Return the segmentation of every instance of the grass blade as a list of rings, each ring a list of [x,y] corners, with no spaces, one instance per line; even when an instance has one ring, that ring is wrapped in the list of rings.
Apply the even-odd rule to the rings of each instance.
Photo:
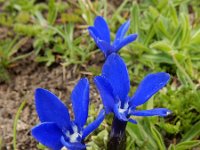
[[[16,150],[17,150],[17,140],[16,142],[17,134],[17,123],[21,113],[26,104],[27,101],[25,99],[21,104],[17,111],[16,115],[14,119],[13,130],[13,149]]]

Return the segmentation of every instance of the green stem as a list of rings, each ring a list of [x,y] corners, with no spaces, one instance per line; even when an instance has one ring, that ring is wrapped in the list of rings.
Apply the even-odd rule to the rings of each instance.
[[[24,108],[27,101],[25,99],[21,104],[18,110],[17,111],[16,115],[14,119],[13,130],[13,149],[16,150],[17,150],[17,142],[16,140],[17,136],[16,138],[17,134],[17,126],[18,120],[23,109]]]

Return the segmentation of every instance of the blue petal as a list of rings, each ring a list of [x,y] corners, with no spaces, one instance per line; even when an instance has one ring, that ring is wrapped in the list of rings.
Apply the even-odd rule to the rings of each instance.
[[[118,52],[121,48],[134,41],[135,39],[136,41],[137,35],[138,34],[133,34],[129,35],[125,38],[121,40],[118,44],[115,45],[115,52]]]
[[[61,137],[61,141],[64,146],[70,150],[79,150],[86,149],[86,145],[79,142],[72,143],[70,142],[65,141],[64,137]]]
[[[103,110],[101,110],[97,118],[84,129],[83,132],[82,139],[86,139],[84,138],[86,137],[97,128],[99,128],[97,127],[101,124],[105,117],[105,111]]]
[[[135,107],[139,105],[143,104],[153,95],[166,85],[170,78],[170,75],[167,73],[163,72],[159,72],[159,73],[150,74],[145,77],[140,84],[138,88],[133,96],[130,100],[130,105],[133,107]]]
[[[35,90],[35,98],[36,110],[40,119],[41,122],[53,122],[57,124],[62,130],[65,130],[70,129],[71,126],[69,113],[67,108],[59,99],[59,98],[49,91],[45,89],[39,88]]]
[[[171,111],[165,108],[157,108],[149,110],[134,111],[130,113],[131,115],[138,116],[163,116],[163,117],[168,115],[171,114]]]
[[[117,45],[123,38],[127,31],[130,25],[130,20],[128,20],[128,21],[121,25],[118,30],[116,34],[116,37],[114,41],[113,45]]]
[[[87,78],[83,78],[79,80],[79,81],[72,92],[71,97],[73,109],[75,117],[75,118],[74,122],[81,128],[85,125],[88,115],[89,96],[89,83]]]
[[[114,114],[119,120],[124,121],[128,121],[127,114],[125,112],[121,113],[120,113],[118,109],[118,105],[116,104],[115,103],[114,110]]]
[[[103,17],[99,16],[98,15],[95,19],[94,25],[95,27],[98,31],[102,40],[106,41],[109,45],[110,43],[110,31],[106,22]]]
[[[108,56],[113,52],[115,52],[114,49],[114,47],[110,45],[110,44],[105,41],[101,40],[98,40],[98,43],[103,50],[106,58]]]
[[[134,124],[137,124],[137,121],[131,118],[129,118],[128,121]]]
[[[54,123],[42,123],[36,126],[32,129],[32,134],[33,136],[36,140],[49,148],[53,149],[54,150],[60,150],[63,146],[63,145],[60,140],[63,135],[63,134],[60,128]]]
[[[95,41],[96,43],[97,38],[101,38],[99,36],[99,34],[95,27],[91,26],[89,26],[88,29],[90,35]]]
[[[90,35],[94,40],[99,49],[105,54],[107,53],[105,49],[101,44],[102,43],[98,41],[103,39],[100,38],[100,36],[98,32],[95,27],[90,26],[89,28],[88,26],[88,30],[90,34]]]
[[[94,79],[95,85],[96,85],[101,97],[104,107],[106,111],[106,113],[112,112],[113,110],[114,105],[115,101],[115,95],[113,93],[113,89],[107,79],[101,76],[96,76]]]
[[[108,79],[111,85],[114,90],[115,95],[118,95],[119,98],[122,103],[123,106],[125,101],[126,101],[130,87],[130,82],[127,69],[125,64],[123,60],[122,60],[120,56],[114,53],[110,55],[109,55],[104,65],[103,64],[102,75],[103,76]]]

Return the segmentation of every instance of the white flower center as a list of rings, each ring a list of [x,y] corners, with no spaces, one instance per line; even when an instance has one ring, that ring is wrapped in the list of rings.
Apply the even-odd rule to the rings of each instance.
[[[128,103],[125,103],[123,108],[121,102],[121,101],[119,101],[118,108],[119,113],[125,113],[123,112],[127,111],[128,107]]]
[[[78,132],[73,132],[75,133],[71,134],[69,138],[70,138],[70,141],[71,143],[78,142],[77,139],[80,135]]]
[[[78,138],[82,136],[82,132],[79,133],[78,131],[78,127],[75,125],[73,125],[72,130],[73,130],[73,134],[70,134],[68,130],[66,134],[66,135],[69,139],[69,140],[71,143],[78,142]]]
[[[119,113],[124,113],[127,109],[118,108]]]

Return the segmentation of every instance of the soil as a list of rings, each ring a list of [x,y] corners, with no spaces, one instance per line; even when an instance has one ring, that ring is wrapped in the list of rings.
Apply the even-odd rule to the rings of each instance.
[[[24,60],[19,63],[13,68],[9,70],[11,80],[7,83],[0,83],[0,139],[0,145],[2,145],[2,150],[12,150],[13,148],[12,142],[13,138],[13,124],[16,113],[21,103],[26,99],[27,102],[19,118],[17,128],[17,149],[20,150],[28,150],[26,149],[36,150],[37,143],[32,137],[30,132],[32,127],[39,122],[35,109],[34,102],[34,92],[36,88],[40,87],[48,89],[54,93],[70,107],[71,106],[69,97],[72,90],[74,86],[81,77],[87,76],[91,82],[90,98],[95,104],[99,104],[99,98],[95,88],[94,87],[92,80],[93,75],[87,71],[87,69],[84,65],[80,66],[69,66],[66,68],[64,68],[60,65],[54,65],[53,67],[47,68],[46,66],[33,62],[34,58],[29,58],[26,60]],[[104,58],[98,56],[95,58]],[[94,60],[97,62],[97,60],[92,58]]]

